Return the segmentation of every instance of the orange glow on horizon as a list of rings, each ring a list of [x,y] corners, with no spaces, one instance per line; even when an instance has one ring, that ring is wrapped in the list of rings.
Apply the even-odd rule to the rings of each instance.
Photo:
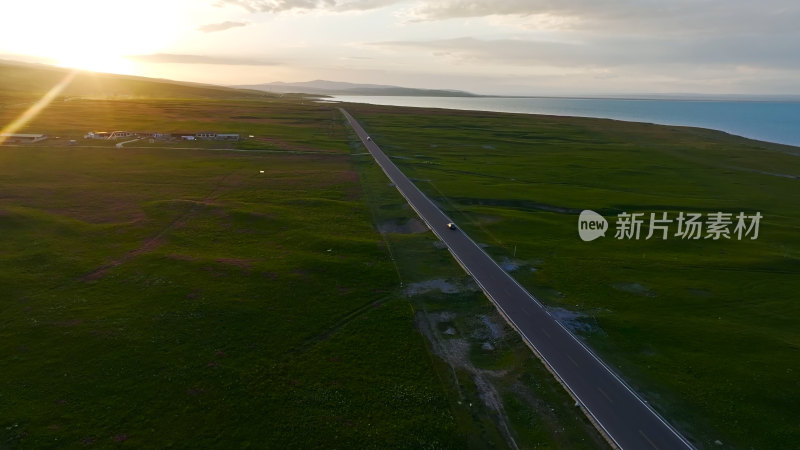
[[[98,57],[79,55],[70,55],[58,59],[56,65],[60,67],[96,72],[129,75],[138,75],[137,64],[134,62],[121,56],[113,55]]]

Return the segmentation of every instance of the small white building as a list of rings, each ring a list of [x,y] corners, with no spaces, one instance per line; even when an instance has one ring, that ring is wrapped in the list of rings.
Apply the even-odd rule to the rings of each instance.
[[[108,139],[113,140],[123,138],[128,138],[134,136],[134,132],[124,131],[113,131],[108,138]]]
[[[205,132],[199,132],[195,135],[198,139],[211,140],[216,138],[217,134],[217,133],[213,132],[209,132],[203,131]]]
[[[45,134],[29,134],[7,133],[2,133],[0,136],[0,143],[33,143],[45,140],[48,136]]]
[[[101,140],[108,139],[110,135],[110,133],[102,131],[97,131],[91,132],[90,130],[84,137],[84,139],[99,139]]]

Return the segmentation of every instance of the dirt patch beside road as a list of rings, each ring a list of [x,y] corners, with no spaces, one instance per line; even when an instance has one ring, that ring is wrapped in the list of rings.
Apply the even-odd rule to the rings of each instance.
[[[423,233],[429,230],[423,222],[415,218],[413,218],[406,221],[396,219],[384,221],[378,225],[378,230],[382,233],[415,234]]]

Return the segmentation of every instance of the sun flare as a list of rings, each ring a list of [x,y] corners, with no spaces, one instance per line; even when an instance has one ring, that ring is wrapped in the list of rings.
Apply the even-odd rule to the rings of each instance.
[[[137,70],[136,63],[119,55],[115,55],[111,53],[106,53],[101,57],[90,55],[79,54],[69,55],[63,55],[56,61],[56,65],[63,67],[99,72],[131,75],[136,74]]]
[[[36,21],[7,21],[0,30],[0,38],[8,50],[49,60],[60,66],[95,71],[129,74],[136,74],[136,64],[124,56],[156,52],[173,41],[182,29],[178,3],[150,0],[141,0],[137,2],[111,2],[104,0],[78,0],[71,2],[28,1],[16,3],[9,17],[36,17]],[[45,8],[48,14],[40,14]]]

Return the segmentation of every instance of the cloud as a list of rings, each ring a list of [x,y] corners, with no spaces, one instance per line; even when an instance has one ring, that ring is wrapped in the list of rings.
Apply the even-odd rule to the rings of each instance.
[[[753,33],[762,32],[793,32],[800,17],[800,4],[795,0],[763,0],[757,3],[750,0],[671,0],[651,1],[629,0],[470,0],[427,0],[417,2],[400,14],[409,21],[431,21],[461,18],[500,16],[534,17],[539,16],[562,18],[567,26],[577,29],[616,33],[635,32],[694,33],[705,34],[721,32]]]
[[[158,54],[140,55],[134,55],[126,56],[127,59],[148,63],[163,64],[198,64],[221,65],[254,66],[264,66],[275,65],[276,63],[262,59],[238,57],[213,56],[201,55],[156,53]]]
[[[686,65],[735,68],[752,67],[775,69],[800,69],[800,54],[793,50],[796,46],[793,40],[777,40],[766,37],[750,36],[746,37],[715,37],[678,39],[665,37],[637,38],[615,37],[595,37],[586,41],[561,42],[519,39],[478,39],[471,37],[422,41],[404,41],[376,42],[369,45],[385,49],[421,52],[459,63],[485,66],[499,64],[511,66],[581,68],[606,68],[643,66],[653,68]]]
[[[357,11],[364,11],[376,9],[401,2],[401,0],[219,0],[216,4],[220,6],[231,5],[242,7],[252,13],[259,12],[277,13],[289,11],[313,11],[317,10],[334,12]]]
[[[203,25],[197,28],[197,30],[207,33],[224,31],[232,28],[241,27],[249,25],[245,22],[226,21],[221,23],[209,24]]]
[[[217,6],[237,6],[253,13],[309,12],[316,11],[330,12],[369,11],[393,5],[407,4],[397,15],[406,22],[442,21],[450,19],[492,17],[518,17],[532,29],[544,28],[594,32],[602,34],[692,34],[705,35],[722,34],[794,33],[800,20],[800,3],[795,0],[763,0],[756,2],[749,0],[665,0],[655,1],[633,0],[217,0]]]
[[[580,1],[570,0],[559,1],[537,0],[495,0],[490,2],[474,0],[440,0],[438,1],[420,1],[408,10],[409,17],[418,20],[439,20],[457,18],[480,17],[495,15],[519,15],[526,16],[558,11],[569,12],[574,8],[569,4],[581,3]],[[588,2],[590,7],[592,3],[602,3],[598,0],[597,2]]]

